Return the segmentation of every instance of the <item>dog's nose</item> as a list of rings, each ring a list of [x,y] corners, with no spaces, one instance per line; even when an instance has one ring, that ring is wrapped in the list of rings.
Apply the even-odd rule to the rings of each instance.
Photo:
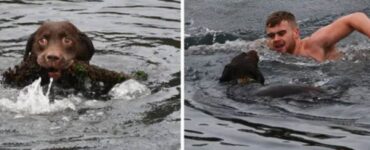
[[[48,54],[47,59],[51,61],[56,61],[60,59],[58,56],[53,55],[49,55]]]
[[[56,53],[50,53],[46,55],[46,56],[47,61],[56,62],[54,61],[59,61],[61,58],[61,56]]]

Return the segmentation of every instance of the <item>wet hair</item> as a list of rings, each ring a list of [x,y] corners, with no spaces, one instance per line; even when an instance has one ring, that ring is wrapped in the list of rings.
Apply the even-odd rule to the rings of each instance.
[[[287,21],[293,26],[297,27],[297,22],[296,24],[295,16],[291,13],[287,11],[276,11],[269,15],[266,21],[265,27],[273,27],[279,24],[283,21]]]

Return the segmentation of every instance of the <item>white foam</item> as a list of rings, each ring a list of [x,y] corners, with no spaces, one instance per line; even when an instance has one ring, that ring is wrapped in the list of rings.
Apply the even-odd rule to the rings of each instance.
[[[138,98],[143,96],[150,95],[151,93],[150,89],[148,88],[144,85],[135,80],[131,79],[119,84],[115,85],[112,89],[109,94],[113,96],[114,99],[120,99],[129,100]]]
[[[6,98],[4,98],[0,99],[0,107],[2,107],[10,111],[23,114],[40,114],[60,111],[69,108],[75,110],[75,106],[72,102],[67,99],[59,100],[54,100],[54,103],[50,103],[49,96],[52,80],[51,81],[48,87],[48,90],[46,94],[44,94],[42,88],[40,84],[41,82],[41,78],[39,78],[39,79],[35,81],[30,85],[27,86],[21,90],[15,102]]]

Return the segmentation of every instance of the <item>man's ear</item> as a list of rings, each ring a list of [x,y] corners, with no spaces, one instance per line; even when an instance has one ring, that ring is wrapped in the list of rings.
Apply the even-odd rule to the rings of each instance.
[[[296,39],[299,39],[300,37],[300,29],[296,27],[296,28],[293,29],[294,35],[295,40]]]

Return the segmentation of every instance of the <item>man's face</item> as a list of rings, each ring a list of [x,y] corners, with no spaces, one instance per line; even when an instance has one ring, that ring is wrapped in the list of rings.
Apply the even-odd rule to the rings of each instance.
[[[272,27],[266,27],[267,40],[267,44],[270,49],[280,52],[285,53],[285,52],[289,53],[293,53],[296,45],[296,39],[299,38],[299,30],[288,22],[289,21],[283,20],[278,24]]]

